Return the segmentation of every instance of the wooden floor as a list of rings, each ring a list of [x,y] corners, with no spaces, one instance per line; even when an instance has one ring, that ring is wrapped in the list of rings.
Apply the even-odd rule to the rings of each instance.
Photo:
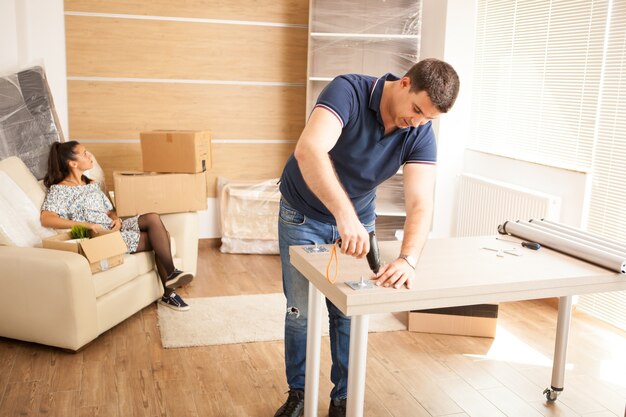
[[[501,304],[497,338],[493,339],[399,332],[370,334],[365,415],[371,417],[474,416],[479,417],[502,416],[536,417],[547,416],[621,417],[625,415],[626,393],[626,334],[580,313],[574,313],[569,346],[565,390],[556,403],[547,404],[541,392],[550,382],[556,310],[544,302],[531,301]],[[111,416],[236,417],[240,416],[271,417],[286,397],[282,342],[255,343],[165,350],[161,347],[155,305],[151,305],[101,336],[76,355],[44,346],[0,338],[0,416]],[[187,297],[198,297],[281,292],[278,256],[222,255],[211,241],[201,241],[198,276],[190,286],[180,293]],[[322,364],[320,416],[326,416],[330,387],[328,338],[322,344]],[[5,302],[29,296],[25,294],[12,294]]]

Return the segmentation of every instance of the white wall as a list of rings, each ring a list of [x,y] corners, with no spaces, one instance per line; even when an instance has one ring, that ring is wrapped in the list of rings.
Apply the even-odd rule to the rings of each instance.
[[[221,229],[219,213],[219,204],[217,198],[208,198],[208,209],[199,213],[199,238],[217,238],[221,237]]]
[[[57,112],[64,135],[68,130],[67,89],[64,21],[63,8],[63,0],[0,0],[0,67],[0,75],[5,75],[35,65],[42,65],[45,69]]]
[[[15,0],[0,0],[0,74],[5,74],[13,71],[18,61],[18,53],[17,34],[16,21]]]
[[[458,176],[463,172],[463,166],[465,147],[469,138],[471,98],[471,84],[473,65],[475,0],[424,0],[421,51],[421,58],[432,57],[442,59],[451,64],[459,74],[461,86],[458,98],[450,112],[441,116],[435,125],[438,141],[437,182],[435,197],[435,211],[431,237],[447,237],[452,235],[456,216],[456,200]]]

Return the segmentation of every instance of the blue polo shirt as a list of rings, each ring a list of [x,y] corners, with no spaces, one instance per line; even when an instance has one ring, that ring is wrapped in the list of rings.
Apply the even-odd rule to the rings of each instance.
[[[404,163],[436,164],[436,143],[431,121],[419,127],[399,128],[385,136],[383,123],[380,112],[380,103],[385,81],[399,80],[390,73],[380,78],[354,74],[338,76],[323,90],[318,99],[316,107],[322,107],[335,115],[342,125],[342,131],[334,147],[330,150],[329,155],[341,184],[349,197],[361,222],[370,225],[375,219],[375,207],[376,187],[385,180],[394,175]],[[303,178],[296,159],[292,153],[286,164],[281,177],[280,186],[281,193],[288,203],[306,216],[325,223],[336,224],[334,217],[308,187]]]

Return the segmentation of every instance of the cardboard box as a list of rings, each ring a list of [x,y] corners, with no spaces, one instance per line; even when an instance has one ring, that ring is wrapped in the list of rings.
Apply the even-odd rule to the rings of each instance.
[[[188,212],[206,210],[207,206],[206,178],[204,173],[193,174],[155,173],[149,173],[130,171],[114,172],[115,205],[118,216],[124,217],[153,212],[161,214],[169,213]]]
[[[210,133],[206,131],[163,131],[140,132],[143,166],[143,171],[148,172],[175,173],[196,173],[203,172],[211,167]]]
[[[69,232],[58,234],[54,236],[42,239],[42,244],[43,248],[74,252],[82,255],[88,260],[92,273],[104,271],[123,263],[124,255],[128,250],[127,246],[123,240],[119,231],[110,231],[104,230],[88,239],[68,242],[72,239]]]
[[[409,321],[408,330],[416,332],[433,333],[470,336],[489,337],[495,337],[498,312],[498,305],[488,304],[432,309],[413,311],[409,312]]]

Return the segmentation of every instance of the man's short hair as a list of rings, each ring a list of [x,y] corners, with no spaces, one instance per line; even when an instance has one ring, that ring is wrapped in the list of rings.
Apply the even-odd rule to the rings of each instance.
[[[441,113],[447,113],[454,103],[458,95],[460,83],[458,75],[451,65],[443,61],[433,58],[429,58],[420,61],[411,67],[405,76],[410,78],[411,82],[411,92],[417,93],[425,90],[433,104]]]

